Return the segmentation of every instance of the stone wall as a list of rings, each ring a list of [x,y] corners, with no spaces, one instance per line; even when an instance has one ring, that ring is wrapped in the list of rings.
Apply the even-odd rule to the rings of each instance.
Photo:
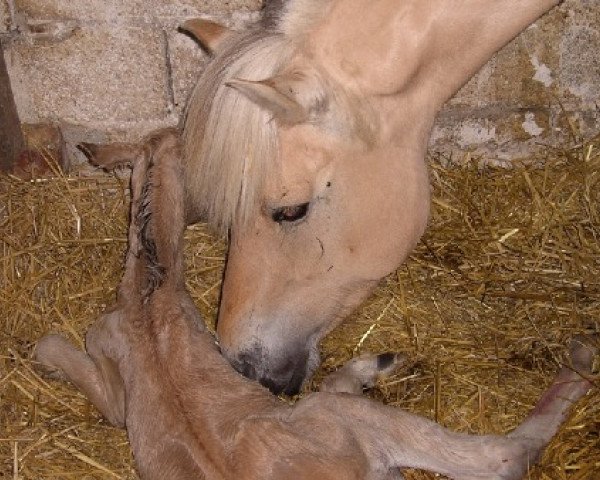
[[[431,140],[433,150],[460,152],[477,151],[498,159],[515,158],[549,144],[559,144],[576,139],[587,138],[600,133],[600,2],[596,0],[566,0],[563,4],[534,24],[500,52],[449,102],[439,118]]]
[[[206,58],[195,42],[176,29],[185,19],[201,16],[222,21],[234,27],[240,27],[255,16],[261,5],[261,0],[147,0],[0,0],[1,27],[4,31],[4,52],[21,121],[25,123],[53,122],[60,125],[65,140],[67,163],[84,160],[74,146],[81,141],[103,142],[136,139],[155,128],[176,124],[190,89]]]
[[[0,36],[3,40],[4,52],[21,121],[28,123],[53,122],[61,127],[66,144],[66,155],[71,162],[79,157],[74,145],[80,141],[108,141],[137,138],[155,128],[176,123],[191,87],[206,58],[193,41],[176,30],[184,19],[201,16],[239,27],[257,16],[262,0],[0,0]],[[597,132],[600,100],[600,3],[596,0],[567,0],[564,4],[533,26],[501,52],[452,100],[441,114],[432,138],[432,149],[448,152],[488,151],[496,158],[513,157],[534,148],[537,144],[561,142],[575,130],[587,135]]]

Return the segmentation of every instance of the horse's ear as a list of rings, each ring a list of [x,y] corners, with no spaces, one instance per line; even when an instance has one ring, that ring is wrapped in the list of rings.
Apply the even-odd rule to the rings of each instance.
[[[277,120],[287,124],[295,124],[300,123],[306,120],[308,116],[307,110],[294,98],[293,91],[291,91],[280,84],[278,85],[271,80],[257,81],[252,81],[236,79],[227,82],[227,86],[231,87],[237,90],[257,105],[271,112]]]
[[[202,47],[210,54],[214,54],[225,39],[229,37],[233,32],[232,30],[218,23],[203,19],[197,18],[185,21],[179,28],[183,31],[188,33],[201,44]]]
[[[275,118],[285,124],[293,125],[313,119],[328,108],[327,94],[316,76],[298,72],[293,72],[258,81],[252,81],[237,79],[230,80],[226,85],[236,89],[257,105],[271,112]]]

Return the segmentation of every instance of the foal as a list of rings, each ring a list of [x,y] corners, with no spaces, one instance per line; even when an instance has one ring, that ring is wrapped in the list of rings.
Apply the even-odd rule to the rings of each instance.
[[[398,360],[396,356],[362,357],[353,361],[324,381],[328,392],[313,393],[292,406],[282,403],[264,388],[236,373],[221,355],[184,286],[182,244],[184,225],[182,178],[178,132],[163,130],[151,136],[142,147],[113,146],[106,150],[87,145],[86,152],[106,167],[131,158],[133,167],[131,182],[132,196],[129,247],[116,305],[104,313],[86,334],[87,353],[80,351],[59,335],[48,335],[39,341],[36,356],[41,363],[82,390],[112,424],[126,426],[140,476],[144,479],[380,479],[402,478],[398,468],[411,467],[435,471],[457,479],[520,479],[557,430],[572,404],[589,390],[591,384],[576,372],[589,374],[595,350],[582,339],[573,340],[571,350],[572,368],[564,367],[527,419],[507,436],[458,434],[445,429],[431,421],[350,393],[359,393],[363,385],[371,383],[378,374],[390,370]]]

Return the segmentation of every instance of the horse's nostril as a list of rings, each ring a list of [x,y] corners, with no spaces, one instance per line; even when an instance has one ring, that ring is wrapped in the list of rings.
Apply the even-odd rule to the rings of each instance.
[[[292,394],[297,392],[289,393],[287,391],[288,383],[287,379],[276,380],[267,375],[258,375],[255,367],[246,356],[242,356],[241,358],[233,362],[233,366],[239,373],[252,380],[257,380],[260,384],[269,389],[272,393],[277,395],[281,393]]]
[[[290,380],[283,390],[283,393],[290,396],[295,395],[299,393],[301,388],[304,381],[304,376],[305,368],[302,368],[302,371],[295,372]]]
[[[284,389],[286,389],[286,383],[277,382],[268,377],[263,377],[258,380],[263,386],[270,390],[272,394],[278,395],[282,393],[288,394],[287,391],[284,392]]]

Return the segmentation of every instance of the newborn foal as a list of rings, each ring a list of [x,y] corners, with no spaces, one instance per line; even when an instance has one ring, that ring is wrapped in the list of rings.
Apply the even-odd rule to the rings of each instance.
[[[87,353],[78,350],[57,334],[44,337],[38,344],[36,355],[39,362],[78,386],[114,425],[126,426],[141,479],[351,479],[402,478],[397,467],[412,467],[435,471],[459,479],[519,479],[536,459],[564,419],[571,404],[587,392],[591,384],[570,368],[563,368],[552,386],[546,391],[532,413],[517,429],[505,436],[477,436],[450,432],[433,422],[362,397],[337,392],[358,393],[363,385],[371,383],[380,372],[394,367],[396,356],[364,357],[355,360],[325,381],[327,392],[313,393],[292,406],[282,403],[261,386],[239,375],[221,356],[212,336],[208,333],[183,283],[182,239],[184,228],[182,181],[178,133],[168,129],[152,135],[142,147],[114,146],[106,149],[85,146],[98,163],[109,166],[129,158],[133,160],[131,218],[126,266],[115,307],[104,313],[87,333]],[[589,374],[595,350],[582,340],[573,341],[571,351],[573,368]]]

